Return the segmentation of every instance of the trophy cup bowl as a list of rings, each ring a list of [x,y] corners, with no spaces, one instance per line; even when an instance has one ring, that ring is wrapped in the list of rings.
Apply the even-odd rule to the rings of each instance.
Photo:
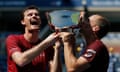
[[[74,31],[74,29],[80,29],[79,26],[79,22],[80,12],[79,11],[67,10],[53,10],[55,11],[47,12],[46,14],[49,26],[50,26],[50,28],[56,32],[61,31],[66,31],[64,30],[70,31]]]

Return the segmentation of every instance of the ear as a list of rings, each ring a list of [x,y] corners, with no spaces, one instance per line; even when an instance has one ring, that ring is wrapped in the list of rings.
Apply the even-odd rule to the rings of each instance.
[[[24,25],[25,25],[25,24],[24,20],[21,20],[21,24]]]
[[[96,25],[97,26],[95,26],[92,28],[94,32],[96,32],[100,30],[100,27]]]

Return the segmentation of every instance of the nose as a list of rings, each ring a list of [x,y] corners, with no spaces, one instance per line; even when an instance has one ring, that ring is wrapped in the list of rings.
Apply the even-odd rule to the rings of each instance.
[[[39,16],[35,14],[34,15],[33,13],[31,17],[35,19],[39,19]]]
[[[32,14],[32,17],[35,17],[36,15],[37,14]]]
[[[39,18],[40,18],[39,14],[34,13],[33,12],[32,17]]]

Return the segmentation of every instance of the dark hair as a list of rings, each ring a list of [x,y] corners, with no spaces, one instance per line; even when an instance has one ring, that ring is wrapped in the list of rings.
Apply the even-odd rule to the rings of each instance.
[[[21,15],[20,19],[21,21],[24,17],[24,12],[31,9],[37,9],[35,10],[39,11],[39,8],[34,5],[31,5],[23,9]]]
[[[110,22],[105,18],[101,18],[98,20],[98,24],[100,28],[100,29],[97,34],[97,35],[100,39],[104,37],[110,30]]]

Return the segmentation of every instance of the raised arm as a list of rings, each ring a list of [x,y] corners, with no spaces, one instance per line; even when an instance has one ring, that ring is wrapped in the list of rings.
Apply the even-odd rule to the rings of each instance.
[[[62,32],[61,35],[63,42],[64,46],[64,50],[65,62],[67,69],[68,72],[78,72],[76,71],[81,72],[89,68],[90,67],[90,63],[89,62],[91,61],[83,56],[83,55],[79,57],[80,58],[75,57],[74,53],[75,51],[74,52],[75,46],[75,39],[74,34],[67,32]],[[84,12],[81,12],[80,20],[81,19],[82,19],[80,23],[82,24],[80,24],[81,32],[82,32],[87,43],[87,47],[97,40],[97,36],[93,33],[91,26],[90,26],[88,18],[84,18]]]
[[[50,44],[55,43],[55,41],[58,36],[59,35],[52,34],[43,41],[37,45],[30,49],[23,52],[20,51],[17,45],[17,42],[13,40],[14,39],[9,37],[7,40],[7,49],[12,47],[13,48],[15,52],[13,52],[11,56],[12,56],[12,58],[18,66],[22,66],[21,67],[29,63],[37,56],[41,53],[43,53],[41,52],[50,46],[48,45],[52,45]],[[16,50],[18,51],[15,51]]]
[[[52,61],[50,61],[50,72],[62,72],[62,65],[60,57],[60,51],[61,43],[59,39],[58,41],[56,41],[54,48],[54,56]]]
[[[75,44],[75,40],[74,35],[68,32],[62,32],[62,36],[64,47],[64,52],[65,62],[67,70],[67,72],[74,72],[79,71],[80,72],[88,68],[89,66],[88,61],[83,57],[78,57],[80,58],[75,57],[74,52]]]

